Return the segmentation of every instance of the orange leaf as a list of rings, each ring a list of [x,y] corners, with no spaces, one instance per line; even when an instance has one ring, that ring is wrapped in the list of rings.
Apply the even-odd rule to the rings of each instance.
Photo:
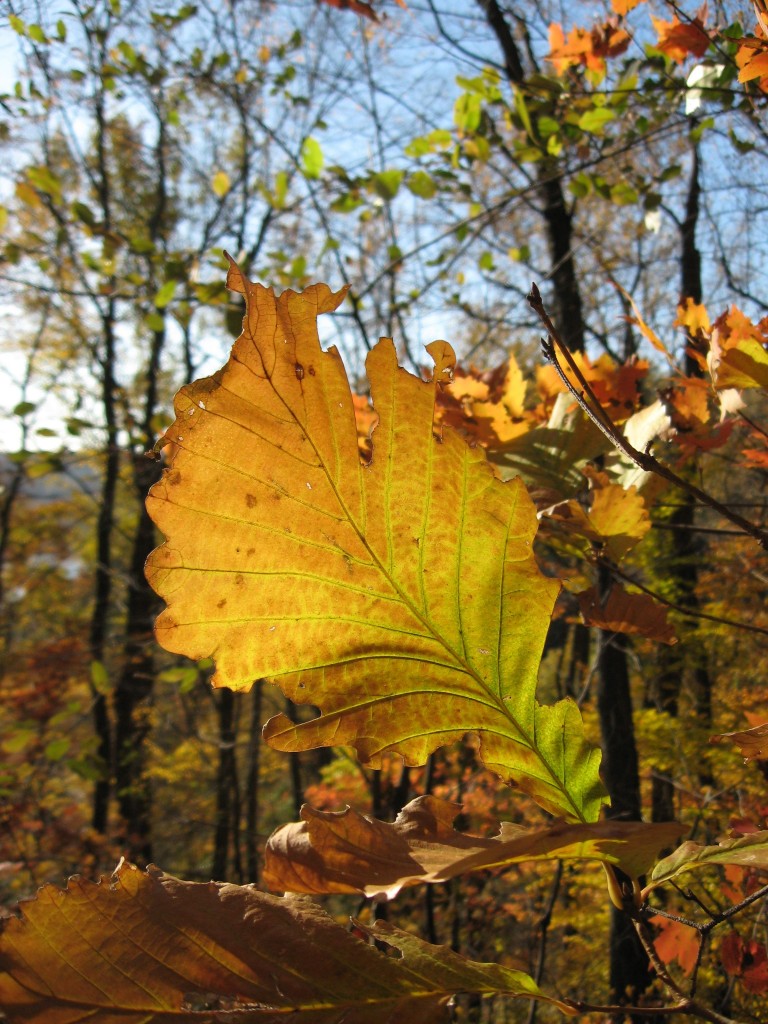
[[[735,61],[740,70],[738,79],[741,83],[768,76],[768,43],[763,38],[750,37],[742,40],[735,55]],[[767,84],[761,81],[760,87],[765,90]]]
[[[566,40],[561,26],[557,23],[550,24],[549,29],[550,52],[547,58],[553,65],[558,75],[572,66],[584,66],[592,70],[602,71],[605,66],[605,58],[617,56],[626,51],[629,45],[630,38],[627,32],[619,26],[618,19],[612,19],[604,23],[594,26],[591,31],[578,27],[571,30]]]
[[[634,300],[621,286],[614,282],[614,286],[621,292],[629,302],[632,308],[634,316],[626,318],[639,328],[644,337],[648,340],[655,349],[665,355],[668,360],[672,363],[673,359],[668,349],[651,327],[643,320],[639,308]]]
[[[657,18],[652,15],[651,19],[658,36],[656,48],[678,63],[683,63],[689,54],[700,58],[709,47],[710,37],[699,16],[689,21],[681,22],[676,14],[670,23]]]
[[[654,946],[659,957],[665,964],[669,964],[672,960],[676,960],[685,975],[690,975],[695,965],[700,943],[698,933],[693,929],[679,922],[664,918],[653,918],[654,924],[660,929],[660,933],[654,940]]]
[[[378,422],[370,464],[361,465],[351,391],[337,350],[321,350],[316,315],[334,309],[341,299],[322,284],[280,296],[245,279],[233,263],[227,284],[246,295],[244,326],[225,368],[180,390],[175,402],[176,419],[166,435],[180,444],[174,459],[148,498],[148,508],[167,541],[147,558],[147,578],[168,604],[156,623],[156,637],[170,650],[196,658],[215,657],[214,684],[247,690],[258,677],[275,682],[291,700],[320,708],[320,716],[299,724],[280,714],[265,726],[266,741],[281,751],[349,744],[370,767],[379,767],[385,753],[399,754],[410,765],[423,764],[434,750],[471,732],[480,736],[482,763],[522,788],[556,816],[595,820],[605,793],[598,774],[599,750],[586,748],[579,709],[567,700],[543,708],[535,699],[538,666],[558,585],[538,570],[531,544],[538,525],[535,507],[519,477],[504,483],[491,472],[484,454],[435,424],[435,402],[443,384],[425,381],[399,368],[393,342],[381,339],[365,360]],[[442,342],[437,351],[444,376],[446,348]]]
[[[646,0],[611,0],[611,5],[615,13],[622,17]]]

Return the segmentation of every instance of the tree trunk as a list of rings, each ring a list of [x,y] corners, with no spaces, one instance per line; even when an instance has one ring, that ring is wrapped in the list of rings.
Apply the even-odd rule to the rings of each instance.
[[[260,678],[254,684],[251,694],[251,718],[250,722],[247,760],[246,793],[245,797],[246,805],[246,859],[247,881],[254,884],[259,880],[258,839],[259,807],[259,775],[261,739],[262,698],[263,682]]]
[[[134,478],[141,505],[132,551],[125,630],[124,661],[114,696],[115,724],[115,771],[118,805],[123,824],[123,836],[128,855],[137,863],[146,864],[152,861],[151,834],[151,788],[146,775],[146,741],[151,729],[151,701],[154,679],[154,620],[159,610],[159,601],[144,577],[144,563],[156,544],[154,526],[146,511],[143,500],[149,488],[159,477],[160,466],[138,453],[134,457]]]
[[[625,636],[612,634],[599,630],[599,640],[597,700],[603,741],[603,757],[601,773],[611,798],[609,817],[624,820],[641,820],[641,808],[637,751],[635,743]],[[610,958],[609,981],[611,1002],[635,1003],[652,981],[647,955],[627,914],[612,905],[610,927]],[[614,1020],[624,1020],[624,1014],[615,1014]]]
[[[89,630],[89,651],[92,661],[104,663],[112,589],[112,536],[114,525],[116,492],[120,465],[116,408],[115,353],[115,314],[114,301],[110,298],[103,318],[104,352],[102,360],[101,394],[107,438],[96,531],[96,566],[94,584],[94,601]],[[106,695],[92,689],[92,711],[95,731],[98,741],[96,751],[102,767],[103,776],[95,782],[93,798],[92,825],[96,831],[103,834],[107,831],[113,746],[109,708]]]
[[[695,634],[695,623],[686,626],[687,637],[675,646],[661,645],[657,658],[657,672],[649,689],[648,702],[661,712],[677,719],[680,694],[684,675],[692,670],[691,678],[694,710],[697,723],[711,725],[711,699],[712,681]],[[698,567],[702,560],[702,546],[695,532],[696,508],[693,498],[685,491],[675,491],[672,498],[677,504],[667,519],[670,528],[661,542],[660,561],[663,566],[670,599],[675,603],[694,612],[698,607]],[[695,237],[699,214],[700,186],[700,166],[698,150],[694,144],[684,219],[678,224],[681,241],[680,262],[681,304],[690,299],[697,304],[702,301],[701,259]],[[655,822],[675,819],[673,782],[670,778],[654,776],[652,818]],[[694,337],[688,337],[684,363],[686,376],[702,377],[702,370],[690,350],[698,343]],[[713,777],[705,764],[699,774],[701,785],[710,785]]]

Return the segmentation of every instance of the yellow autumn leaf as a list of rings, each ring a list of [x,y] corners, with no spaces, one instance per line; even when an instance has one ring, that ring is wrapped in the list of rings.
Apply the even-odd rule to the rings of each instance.
[[[231,183],[228,174],[224,171],[218,171],[213,177],[211,183],[212,190],[217,197],[221,198],[229,192],[231,187]]]
[[[480,739],[482,762],[562,818],[595,821],[605,794],[598,775],[599,752],[585,743],[580,713],[570,700],[542,708],[535,699],[536,674],[558,585],[539,571],[531,551],[537,512],[520,479],[504,484],[494,476],[483,454],[447,428],[436,438],[435,399],[450,371],[447,342],[435,347],[437,381],[423,381],[398,367],[393,342],[383,338],[367,357],[367,369],[377,420],[369,465],[360,460],[352,397],[337,350],[321,351],[315,317],[336,307],[343,296],[322,285],[280,295],[246,280],[233,264],[227,284],[247,297],[244,329],[224,369],[181,390],[176,400],[176,420],[160,444],[173,444],[169,467],[150,493],[148,508],[167,540],[147,561],[148,580],[169,605],[157,622],[157,637],[167,649],[193,658],[214,657],[217,667],[214,684],[243,690],[261,676],[276,682],[292,700],[320,707],[322,716],[298,726],[282,715],[269,721],[264,735],[281,750],[300,750],[323,745],[353,745],[364,762],[379,767],[384,753],[400,754],[408,765],[422,764],[432,751],[473,731]]]

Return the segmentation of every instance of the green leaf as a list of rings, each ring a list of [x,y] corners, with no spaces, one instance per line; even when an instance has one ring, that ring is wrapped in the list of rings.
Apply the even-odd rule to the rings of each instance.
[[[19,753],[26,749],[37,737],[37,731],[30,729],[21,727],[12,732],[8,737],[2,740],[2,748],[6,753],[11,754]]]
[[[529,112],[523,91],[519,88],[514,88],[514,106],[529,139],[535,140],[535,137]]]
[[[324,164],[324,158],[321,146],[315,138],[310,136],[305,139],[301,149],[301,165],[305,176],[311,179],[316,179],[320,177]]]
[[[410,174],[406,182],[408,189],[415,195],[421,198],[428,199],[432,198],[437,192],[437,185],[434,179],[427,172],[419,170]]]
[[[376,194],[385,201],[390,201],[397,195],[403,178],[403,171],[391,169],[380,172],[373,175],[372,182]]]
[[[768,831],[761,831],[741,837],[722,840],[719,844],[705,846],[689,841],[684,843],[668,857],[659,862],[654,868],[646,892],[680,875],[707,867],[721,865],[737,865],[765,870],[768,869]]]
[[[468,93],[463,93],[456,100],[454,106],[454,123],[459,131],[465,133],[471,133],[477,130],[480,124],[482,112],[482,101],[479,95]]]
[[[281,209],[284,207],[287,194],[288,184],[288,178],[285,171],[281,171],[276,174],[272,200],[273,206],[277,209]]]
[[[602,135],[605,125],[616,117],[616,110],[608,107],[595,107],[585,112],[578,120],[578,125],[583,131],[597,135]]]
[[[112,688],[112,684],[109,675],[105,666],[101,661],[93,660],[90,666],[90,676],[93,687],[97,693],[104,695],[110,694]]]
[[[610,193],[611,200],[618,205],[634,205],[638,200],[639,196],[636,190],[627,182],[619,182],[611,186]]]
[[[50,41],[39,24],[32,23],[27,26],[27,34],[32,40],[42,45],[47,45]]]
[[[12,411],[14,415],[23,418],[36,410],[37,405],[28,401],[23,401],[16,404]]]
[[[70,879],[65,891],[48,884],[18,907],[19,916],[6,918],[0,938],[0,1003],[11,1024],[48,1024],[53,1021],[125,1022],[129,1024],[223,1024],[236,1020],[244,1024],[274,1024],[279,1020],[321,1024],[390,1024],[394,1021],[442,1024],[451,1020],[451,999],[459,993],[492,994],[546,1000],[566,1013],[576,1013],[571,1007],[543,993],[526,973],[493,964],[474,963],[444,947],[434,946],[380,921],[372,928],[357,923],[354,934],[304,897],[273,897],[248,886],[183,882],[152,867],[145,873],[122,861],[110,880],[96,884],[80,877]]]
[[[76,218],[86,224],[88,227],[93,228],[96,226],[96,217],[92,209],[82,202],[77,201],[72,203],[71,209]]]
[[[70,748],[71,742],[68,738],[63,737],[51,741],[44,747],[44,755],[49,761],[58,762],[66,755]]]
[[[165,282],[157,292],[154,299],[154,306],[159,309],[167,307],[174,297],[178,282],[174,280],[170,280]]]
[[[586,744],[580,713],[571,700],[544,707],[536,702],[536,675],[558,585],[539,571],[531,549],[538,522],[535,508],[520,479],[502,483],[491,472],[483,453],[446,428],[440,444],[434,437],[435,393],[451,377],[453,352],[444,341],[428,346],[436,365],[432,383],[398,369],[394,344],[385,338],[368,354],[367,367],[378,423],[371,466],[361,467],[351,393],[337,352],[320,350],[315,319],[336,307],[343,297],[322,286],[280,296],[245,280],[233,264],[227,286],[246,295],[246,325],[227,366],[214,376],[183,388],[175,400],[176,420],[161,443],[174,442],[173,461],[148,498],[148,509],[168,541],[147,559],[148,580],[169,605],[157,621],[156,636],[167,649],[197,659],[212,655],[218,664],[214,684],[247,690],[258,677],[272,679],[293,700],[322,708],[321,717],[297,725],[282,714],[266,725],[265,736],[279,750],[302,750],[323,745],[354,745],[365,763],[378,768],[385,753],[400,754],[408,765],[423,764],[432,751],[471,732],[479,736],[482,763],[526,791],[546,809],[570,820],[595,820],[605,795],[598,773],[600,754]]]
[[[51,170],[44,166],[31,166],[26,169],[26,176],[29,182],[39,191],[57,200],[61,199],[61,182]]]

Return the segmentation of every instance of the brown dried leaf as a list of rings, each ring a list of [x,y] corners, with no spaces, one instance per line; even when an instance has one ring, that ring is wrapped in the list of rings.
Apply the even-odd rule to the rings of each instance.
[[[630,593],[616,583],[603,599],[595,586],[579,594],[578,598],[582,616],[586,625],[593,626],[611,632],[638,635],[671,645],[678,642],[673,627],[667,620],[668,609],[657,602],[649,595]]]
[[[386,955],[334,922],[322,909],[304,897],[266,895],[249,886],[183,882],[151,867],[146,873],[122,862],[110,883],[71,878],[65,891],[46,885],[35,899],[21,904],[19,917],[6,920],[0,939],[0,1003],[10,1024],[226,1024],[277,1024],[288,1020],[312,1024],[438,1024],[449,1021],[451,996],[459,992],[500,993],[548,1000],[568,1014],[572,1009],[542,994],[527,974],[492,964],[478,964],[386,925],[360,931],[400,952],[399,958]]]
[[[274,890],[310,893],[349,892],[392,898],[405,886],[426,882],[442,882],[464,873],[528,861],[556,859],[588,860],[615,865],[634,878],[646,873],[660,849],[670,846],[685,829],[677,823],[651,824],[636,822],[603,821],[586,825],[555,824],[545,828],[531,829],[503,822],[497,835],[487,839],[458,832],[451,826],[462,806],[425,795],[407,804],[394,823],[386,823],[354,811],[324,812],[305,804],[301,813],[302,821],[282,826],[268,840],[264,883]]]
[[[715,735],[710,738],[710,743],[717,743],[723,740],[730,740],[738,747],[746,763],[753,759],[763,759],[768,760],[768,722],[746,730]]]

